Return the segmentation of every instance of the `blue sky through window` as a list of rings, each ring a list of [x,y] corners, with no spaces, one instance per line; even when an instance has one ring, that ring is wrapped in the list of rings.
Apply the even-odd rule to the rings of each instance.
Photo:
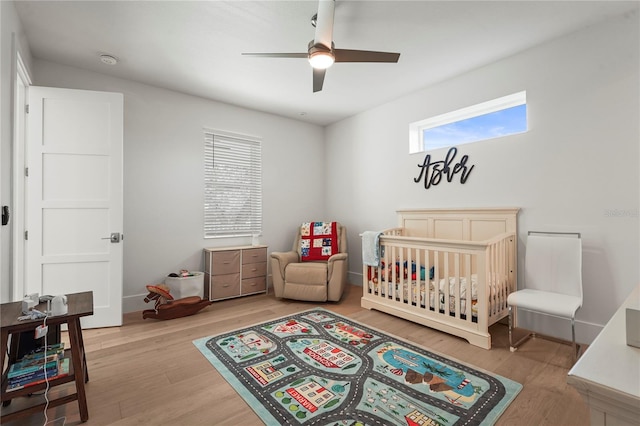
[[[423,130],[424,149],[429,150],[454,146],[503,136],[513,134],[521,133],[527,131],[527,117],[526,104],[522,104],[494,112]]]

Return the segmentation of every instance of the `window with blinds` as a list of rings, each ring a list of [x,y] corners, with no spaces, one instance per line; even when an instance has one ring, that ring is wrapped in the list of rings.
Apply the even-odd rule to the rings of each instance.
[[[251,137],[226,133],[205,129],[205,182],[204,217],[204,234],[205,238],[232,236],[244,236],[261,234],[262,224],[261,140]]]

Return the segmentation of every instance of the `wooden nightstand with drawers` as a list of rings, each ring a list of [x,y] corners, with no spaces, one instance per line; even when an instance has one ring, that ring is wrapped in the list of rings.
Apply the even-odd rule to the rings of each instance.
[[[204,248],[205,264],[205,274],[204,281],[206,297],[213,301],[243,296],[253,294],[267,292],[267,246],[259,245],[257,246],[246,246],[211,248]]]

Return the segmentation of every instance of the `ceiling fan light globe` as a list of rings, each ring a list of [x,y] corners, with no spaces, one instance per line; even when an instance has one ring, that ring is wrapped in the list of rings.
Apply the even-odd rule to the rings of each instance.
[[[333,56],[330,52],[325,52],[319,51],[321,52],[316,52],[312,53],[309,57],[309,61],[311,65],[314,69],[325,69],[329,68],[333,64],[335,60]]]

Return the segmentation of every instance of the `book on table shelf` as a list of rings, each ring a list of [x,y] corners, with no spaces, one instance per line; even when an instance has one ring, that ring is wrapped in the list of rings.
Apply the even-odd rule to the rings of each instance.
[[[33,351],[24,355],[21,359],[21,361],[28,360],[34,360],[41,359],[45,356],[45,352],[43,346]],[[52,355],[59,354],[64,352],[64,342],[53,344],[47,346],[46,355],[48,357]]]
[[[33,386],[67,376],[69,375],[70,358],[62,358],[56,361],[57,366],[46,370],[46,377],[45,374],[45,370],[34,374],[28,378],[26,376],[21,379],[9,379],[8,382],[6,391],[9,392]]]
[[[58,360],[64,357],[64,344],[55,344],[57,345],[52,345],[47,348],[46,355],[44,350],[25,355],[18,361],[10,366],[7,375],[8,378],[12,378],[26,374],[44,370],[45,365],[45,361],[47,368],[57,365],[57,360]]]
[[[31,382],[35,380],[39,380],[45,378],[45,370],[42,370],[34,372],[25,374],[8,379],[8,384],[23,384]],[[58,374],[58,366],[57,361],[53,367],[46,368],[46,377],[50,378]]]
[[[63,357],[64,351],[60,351],[60,352],[49,354],[45,357],[31,358],[26,358],[24,357],[15,364],[16,365],[21,368],[24,368],[34,366],[41,365],[45,362],[53,361]]]
[[[40,364],[25,366],[24,365],[12,364],[10,367],[7,376],[10,379],[18,378],[22,376],[33,374],[44,371],[45,367],[44,361],[39,363]],[[58,359],[46,361],[46,368],[50,369],[57,366]]]

